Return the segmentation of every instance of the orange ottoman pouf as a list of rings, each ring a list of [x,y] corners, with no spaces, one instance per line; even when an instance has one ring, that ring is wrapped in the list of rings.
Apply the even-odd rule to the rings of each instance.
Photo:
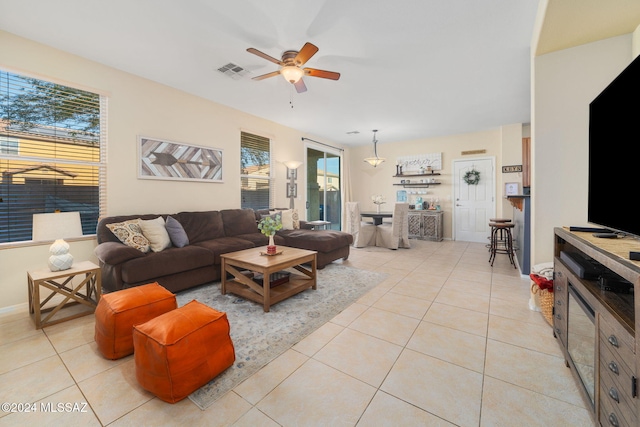
[[[181,400],[231,366],[235,360],[235,350],[229,333],[230,328],[226,313],[217,311],[195,300],[179,308],[134,327],[133,338],[135,350],[134,355],[137,379],[141,386],[166,402],[174,403]]]
[[[133,326],[147,321],[167,312],[178,308],[175,295],[155,282],[102,295],[95,311],[95,340],[102,355],[108,359],[117,359],[132,354],[134,349],[133,344]]]

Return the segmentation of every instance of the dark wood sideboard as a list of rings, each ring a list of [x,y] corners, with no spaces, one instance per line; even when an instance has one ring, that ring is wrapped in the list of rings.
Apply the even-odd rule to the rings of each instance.
[[[591,409],[595,424],[605,426],[638,426],[640,410],[640,400],[638,396],[638,376],[640,365],[637,333],[640,329],[640,262],[629,260],[629,251],[640,251],[640,241],[629,237],[618,239],[600,239],[587,232],[572,232],[565,228],[554,228],[554,333],[562,349],[567,366],[571,369],[585,400]],[[574,264],[567,258],[566,253],[575,253],[588,257],[592,263],[609,281],[603,282],[596,277],[582,278]],[[620,283],[619,276],[633,284],[635,292],[625,293],[602,290],[607,286]]]

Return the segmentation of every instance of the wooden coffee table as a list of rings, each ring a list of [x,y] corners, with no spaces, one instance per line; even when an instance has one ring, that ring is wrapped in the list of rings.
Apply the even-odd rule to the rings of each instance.
[[[261,254],[266,252],[268,247],[264,246],[221,255],[222,265],[221,294],[230,292],[263,305],[264,312],[269,312],[270,306],[309,288],[317,289],[317,269],[316,252],[283,246],[278,246],[278,255],[269,256]],[[271,274],[288,268],[292,268],[303,274],[291,274],[289,282],[271,288],[269,281]],[[243,269],[262,274],[264,278],[262,286],[238,269]],[[227,280],[227,273],[233,275],[233,279]],[[301,264],[310,264],[309,269]]]

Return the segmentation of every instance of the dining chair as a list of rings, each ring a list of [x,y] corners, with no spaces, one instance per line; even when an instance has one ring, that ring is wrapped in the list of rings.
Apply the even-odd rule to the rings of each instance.
[[[410,244],[408,236],[408,203],[396,203],[394,207],[392,222],[390,223],[383,223],[377,226],[376,233],[376,246],[392,249],[405,248],[410,248]]]
[[[353,235],[353,246],[358,248],[361,247],[371,246],[375,245],[376,241],[377,226],[363,221],[360,212],[359,202],[347,202],[346,206],[347,208],[347,232]]]

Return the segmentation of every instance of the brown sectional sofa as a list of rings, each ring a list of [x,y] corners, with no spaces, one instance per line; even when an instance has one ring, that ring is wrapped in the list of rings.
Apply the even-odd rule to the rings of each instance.
[[[169,290],[175,292],[221,279],[221,254],[266,245],[269,239],[260,233],[257,224],[261,214],[250,209],[229,209],[220,211],[184,212],[170,215],[182,225],[189,239],[189,245],[180,248],[170,247],[159,252],[144,253],[139,250],[124,244],[107,228],[107,224],[121,222],[133,219],[151,220],[161,216],[166,219],[170,214],[151,214],[105,217],[100,220],[97,227],[97,245],[95,252],[100,264],[102,275],[102,287],[105,292],[109,292],[140,285],[156,281]],[[317,251],[317,267],[321,269],[333,261],[342,258],[347,260],[353,239],[352,234],[331,230],[321,230],[315,231],[304,228],[304,221],[301,221],[301,229],[278,231],[274,239],[277,245],[287,246]]]

